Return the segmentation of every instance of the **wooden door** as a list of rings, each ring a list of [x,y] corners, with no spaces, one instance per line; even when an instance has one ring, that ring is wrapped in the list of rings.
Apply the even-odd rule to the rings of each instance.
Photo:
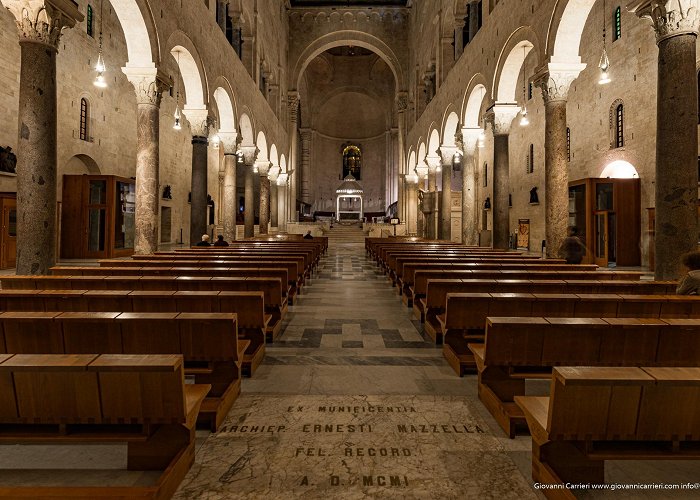
[[[608,247],[608,231],[609,223],[607,211],[598,211],[594,213],[594,258],[595,264],[601,267],[607,267],[609,254]]]
[[[16,198],[2,198],[2,231],[0,235],[0,268],[4,269],[16,267],[16,227],[17,225]]]
[[[109,184],[107,178],[91,178],[85,179],[87,183],[84,194],[87,198],[84,214],[85,219],[83,225],[84,231],[83,240],[84,258],[107,258],[109,251],[109,224],[108,211],[109,201],[108,190]]]

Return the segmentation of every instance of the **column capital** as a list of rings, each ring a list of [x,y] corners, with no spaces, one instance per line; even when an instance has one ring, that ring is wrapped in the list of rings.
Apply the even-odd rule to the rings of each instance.
[[[408,96],[408,92],[403,91],[397,93],[396,98],[397,109],[399,113],[403,113],[403,112],[407,111],[409,101]]]
[[[235,155],[238,148],[238,135],[236,131],[230,132],[221,132],[221,130],[218,134],[225,155]]]
[[[280,175],[281,171],[280,167],[277,165],[271,164],[271,166],[269,169],[268,174],[268,178],[269,178],[271,182],[276,183]]]
[[[419,178],[418,180],[424,179],[428,175],[429,169],[428,164],[424,161],[419,161],[415,167],[415,171]]]
[[[158,70],[155,66],[151,68],[142,68],[132,67],[128,66],[122,68],[122,71],[133,86],[136,94],[137,104],[149,104],[159,107],[161,102],[162,93],[166,90],[173,84],[169,77]]]
[[[309,141],[311,140],[312,130],[309,128],[304,128],[300,129],[300,139],[303,141]]]
[[[502,135],[508,135],[513,120],[520,111],[520,107],[516,104],[512,103],[496,103],[487,109],[484,117],[487,123],[491,124],[495,136]]]
[[[425,161],[428,167],[428,172],[432,173],[438,169],[442,164],[442,159],[440,155],[436,153],[437,154],[431,155],[426,155]]]
[[[264,160],[259,160],[255,161],[255,166],[257,169],[260,176],[261,177],[267,177],[271,166],[272,165],[270,161],[266,159]]]
[[[300,96],[299,92],[295,91],[289,91],[287,94],[287,102],[288,108],[290,115],[290,120],[296,123],[297,122],[298,112],[300,100]]]
[[[209,128],[215,126],[215,119],[209,115],[207,108],[183,108],[183,113],[186,117],[190,125],[191,133],[193,137],[200,137],[209,138]]]
[[[632,0],[627,4],[627,9],[639,17],[651,20],[656,36],[657,44],[664,40],[678,35],[691,34],[697,36],[700,29],[700,0]]]
[[[573,82],[586,67],[586,63],[553,63],[551,62],[541,67],[533,77],[533,84],[541,89],[545,103],[549,102],[567,100],[570,87]]]
[[[63,28],[72,28],[77,22],[81,22],[85,18],[79,10],[77,2],[73,0],[3,0],[5,7],[12,13],[15,18],[19,33],[20,43],[25,42],[41,43],[57,50]]]
[[[479,138],[479,137],[483,131],[481,128],[473,128],[464,127],[462,130],[462,139],[463,149],[464,155],[468,157],[472,157],[476,154]]]
[[[441,159],[441,164],[444,168],[444,166],[452,166],[455,154],[460,150],[457,146],[441,145],[438,151]]]
[[[250,166],[254,166],[259,150],[256,146],[243,146],[239,149],[242,151],[245,165]]]
[[[289,174],[285,172],[281,172],[278,176],[276,181],[278,186],[286,186],[289,176]]]

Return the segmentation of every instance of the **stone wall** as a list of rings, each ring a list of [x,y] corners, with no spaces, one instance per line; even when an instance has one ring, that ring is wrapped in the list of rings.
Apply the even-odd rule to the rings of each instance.
[[[286,40],[287,24],[286,10],[272,2],[259,3],[256,47],[273,70],[273,80],[283,84],[271,103],[248,73],[216,23],[216,2],[172,2],[168,0],[150,0],[149,5],[156,25],[150,25],[151,19],[145,20],[152,39],[157,37],[156,64],[164,75],[173,81],[173,90],[164,92],[160,115],[160,193],[167,184],[171,186],[173,200],[161,200],[161,206],[171,207],[172,242],[179,240],[181,228],[186,242],[189,237],[189,203],[191,160],[191,135],[185,118],[181,132],[172,129],[178,90],[181,109],[187,98],[176,60],[170,53],[174,45],[182,45],[190,51],[197,61],[204,90],[204,100],[215,116],[220,114],[212,94],[219,86],[226,89],[233,101],[236,126],[243,111],[251,117],[255,136],[261,129],[266,135],[268,148],[275,144],[281,155],[288,152],[286,121],[277,118],[287,108],[281,104],[286,88]],[[110,2],[104,2],[102,20],[97,2],[91,2],[94,12],[94,37],[86,35],[86,21],[64,31],[57,60],[58,106],[58,199],[61,200],[62,174],[108,174],[132,178],[135,174],[136,148],[136,99],[133,86],[120,69],[128,64],[126,36],[121,23]],[[0,114],[3,120],[0,129],[0,145],[16,148],[20,53],[14,17],[4,8],[0,8]],[[101,21],[103,34],[103,49],[108,87],[103,90],[93,86]],[[208,191],[220,208],[218,172],[223,166],[217,159],[221,151],[212,151],[208,174]],[[86,98],[90,105],[89,140],[79,140],[80,98]],[[17,187],[13,176],[0,176],[0,191],[14,192]],[[253,12],[255,0],[244,0],[243,8]],[[78,0],[80,11],[86,13],[88,1]],[[148,46],[148,40],[137,40],[137,44]]]

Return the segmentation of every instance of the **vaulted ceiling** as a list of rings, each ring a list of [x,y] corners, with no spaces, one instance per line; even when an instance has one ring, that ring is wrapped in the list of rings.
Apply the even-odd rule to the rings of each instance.
[[[291,0],[291,6],[294,7],[373,7],[392,6],[405,7],[408,0]]]

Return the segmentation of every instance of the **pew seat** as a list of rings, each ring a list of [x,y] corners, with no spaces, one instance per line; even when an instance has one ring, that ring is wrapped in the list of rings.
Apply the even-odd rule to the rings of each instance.
[[[65,445],[99,443],[125,443],[127,447],[127,471],[160,471],[155,485],[83,487],[79,486],[42,487],[36,486],[0,486],[0,496],[14,498],[126,498],[153,499],[170,498],[194,462],[195,446],[195,425],[200,408],[210,389],[209,385],[185,384],[182,356],[169,355],[99,355],[91,354],[27,355],[18,354],[0,356],[0,399],[0,441],[4,444],[32,445],[37,443]]]
[[[565,484],[605,484],[605,460],[627,460],[700,459],[700,368],[644,367],[556,367],[551,377],[551,392],[549,397],[516,396],[515,401],[525,415],[532,437],[532,477],[535,482],[556,487],[541,490],[548,499],[576,499],[573,491],[565,488]]]

